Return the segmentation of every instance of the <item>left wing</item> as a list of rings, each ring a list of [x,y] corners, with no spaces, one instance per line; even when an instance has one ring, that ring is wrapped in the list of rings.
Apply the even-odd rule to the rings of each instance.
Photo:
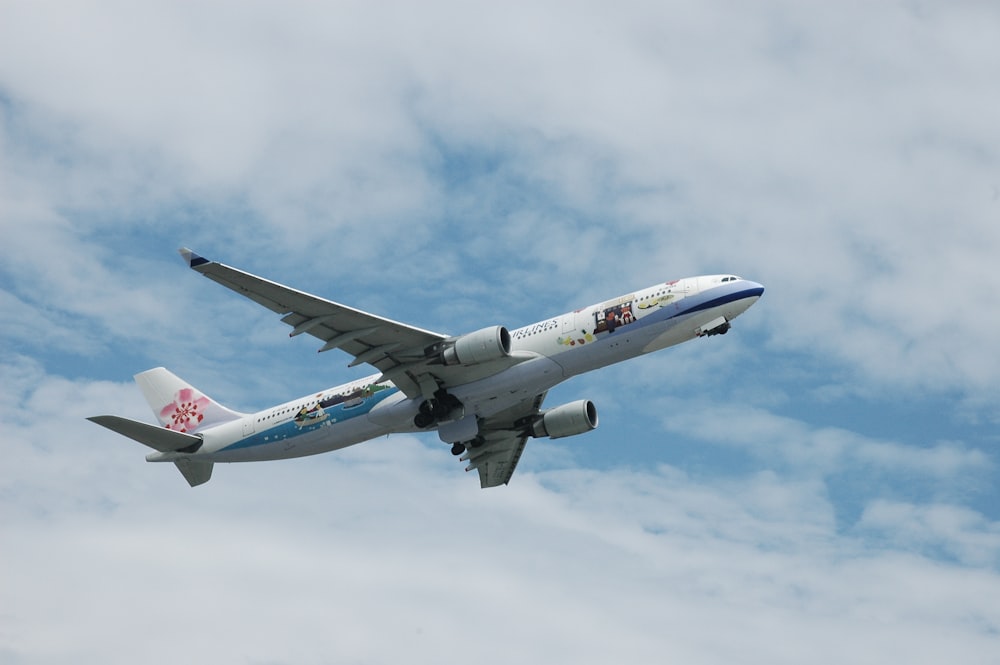
[[[538,414],[546,393],[541,393],[532,400],[523,402],[482,421],[480,425],[481,443],[470,448],[460,459],[469,463],[465,471],[478,470],[482,489],[509,483],[529,438],[524,424]]]

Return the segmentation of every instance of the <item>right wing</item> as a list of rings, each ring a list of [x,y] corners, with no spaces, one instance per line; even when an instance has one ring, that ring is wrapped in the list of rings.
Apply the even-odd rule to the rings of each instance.
[[[179,251],[193,270],[283,316],[282,321],[293,327],[290,336],[306,333],[325,342],[318,352],[340,349],[355,357],[350,366],[368,363],[383,371],[383,376],[403,379],[399,387],[411,397],[420,393],[417,386],[407,384],[403,375],[408,364],[424,360],[426,348],[447,340],[447,336],[377,316],[282,285],[223,264],[208,260],[185,248]]]
[[[407,397],[415,398],[437,389],[460,385],[492,375],[533,356],[516,353],[501,359],[469,366],[440,364],[436,351],[454,338],[381,317],[303,292],[199,256],[189,249],[184,248],[179,251],[193,270],[283,316],[282,321],[293,327],[290,336],[306,333],[325,342],[319,352],[340,349],[355,357],[349,366],[369,363],[381,371],[383,375],[375,382],[392,381]]]

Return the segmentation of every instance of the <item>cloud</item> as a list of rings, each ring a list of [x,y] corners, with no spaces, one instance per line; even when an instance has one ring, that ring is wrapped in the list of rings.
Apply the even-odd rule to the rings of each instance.
[[[730,662],[738,651],[749,662],[844,662],[906,658],[913,662],[935,662],[946,649],[973,663],[989,661],[1000,621],[993,599],[1000,581],[983,552],[996,551],[981,516],[965,510],[960,530],[938,529],[933,538],[944,547],[964,548],[977,537],[985,544],[957,565],[915,555],[908,541],[886,541],[896,507],[875,502],[856,532],[839,533],[822,482],[790,482],[775,475],[700,481],[669,465],[645,472],[533,471],[530,458],[509,488],[485,493],[456,470],[446,452],[403,435],[327,455],[284,463],[220,466],[211,484],[192,491],[169,465],[144,464],[141,448],[79,420],[118,395],[138,411],[130,386],[70,383],[56,377],[36,377],[16,407],[5,407],[3,422],[12,439],[2,477],[5,505],[3,568],[20,574],[6,579],[3,644],[7,659],[58,662],[86,660],[168,662],[193,652],[220,662],[386,662],[406,653],[421,663],[481,648],[483,640],[501,640],[504,647],[482,652],[486,662],[567,656],[578,662],[603,662],[618,653],[633,662],[653,662],[665,652],[706,662]],[[185,620],[183,639],[164,639],[162,626]],[[70,407],[52,412],[53,401]]]
[[[209,2],[197,6],[20,3],[0,7],[0,317],[4,463],[0,469],[5,569],[0,661],[175,660],[195,653],[224,662],[448,661],[458,652],[495,660],[823,662],[989,662],[998,634],[994,430],[1000,370],[991,332],[997,328],[997,162],[995,9],[982,3],[838,4],[820,8],[778,0],[760,5],[548,3],[469,8],[461,3],[380,6]],[[513,327],[650,283],[692,274],[729,271],[766,283],[767,294],[726,339],[688,345],[558,387],[549,402],[580,391],[600,401],[603,429],[571,444],[531,444],[511,488],[481,493],[436,443],[398,436],[327,456],[267,465],[220,466],[211,484],[192,492],[171,467],[144,464],[142,448],[82,420],[106,411],[148,420],[148,409],[126,377],[162,363],[234,407],[251,409],[346,379],[343,357],[316,356],[312,340],[290,340],[275,318],[185,270],[172,251],[181,244],[293,286],[431,329],[459,332],[499,322]]]
[[[849,468],[891,474],[914,474],[925,477],[953,479],[964,476],[989,474],[992,470],[991,458],[982,451],[951,442],[934,442],[918,448],[913,440],[907,445],[898,442],[874,439],[840,427],[814,427],[805,422],[746,405],[727,402],[665,399],[658,401],[657,411],[662,414],[663,426],[668,432],[693,437],[699,440],[746,450],[753,455],[826,476]]]
[[[538,266],[552,266],[567,285],[591,282],[597,265],[622,266],[622,285],[655,272],[636,256],[655,257],[667,267],[656,278],[725,269],[755,276],[769,285],[769,322],[779,349],[821,353],[853,369],[868,385],[958,390],[986,409],[1000,370],[988,351],[998,289],[991,263],[999,248],[993,197],[998,138],[988,112],[996,92],[986,84],[993,52],[979,27],[993,15],[983,6],[940,9],[875,8],[841,7],[818,13],[779,1],[761,10],[709,5],[681,13],[676,5],[612,12],[597,5],[580,8],[569,21],[555,5],[471,15],[459,8],[397,9],[388,23],[362,9],[292,6],[277,15],[256,4],[233,23],[228,3],[206,5],[196,30],[185,13],[171,6],[128,8],[110,23],[97,5],[78,5],[70,19],[53,22],[25,6],[10,14],[3,80],[11,107],[42,120],[35,131],[68,137],[73,196],[53,203],[76,208],[110,198],[134,210],[165,202],[209,204],[208,217],[238,217],[245,232],[234,238],[235,257],[275,247],[277,266],[297,263],[283,256],[350,251],[355,262],[393,267],[405,282],[463,283],[475,294],[492,292],[489,279],[456,279],[455,265],[486,260],[491,278],[504,273],[520,291],[534,288]],[[488,224],[495,233],[458,233],[466,248],[436,255],[456,224]],[[24,46],[41,39],[75,44],[79,59]],[[184,224],[196,237],[219,237],[218,222]],[[351,273],[352,261],[328,268],[335,277]],[[581,297],[608,297],[593,287],[576,287]],[[485,172],[471,156],[492,155]],[[882,38],[889,30],[897,37],[890,49]],[[21,152],[19,166],[36,161]]]
[[[888,501],[877,501],[869,505],[858,524],[859,530],[882,534],[897,546],[935,554],[937,550],[966,564],[995,568],[1000,560],[1000,524],[991,523],[980,514],[961,506],[947,505],[917,505]]]

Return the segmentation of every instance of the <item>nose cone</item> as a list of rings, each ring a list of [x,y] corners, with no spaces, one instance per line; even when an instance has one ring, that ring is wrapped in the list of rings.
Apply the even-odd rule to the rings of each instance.
[[[761,284],[751,281],[747,281],[748,290],[750,296],[758,298],[763,295],[765,288]]]

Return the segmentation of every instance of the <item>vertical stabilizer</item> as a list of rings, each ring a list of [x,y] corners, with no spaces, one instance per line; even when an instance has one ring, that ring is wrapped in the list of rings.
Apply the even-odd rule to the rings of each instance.
[[[244,414],[233,411],[216,402],[166,369],[161,367],[137,374],[134,378],[161,425],[172,430],[187,433],[194,433],[211,426],[241,418]]]

